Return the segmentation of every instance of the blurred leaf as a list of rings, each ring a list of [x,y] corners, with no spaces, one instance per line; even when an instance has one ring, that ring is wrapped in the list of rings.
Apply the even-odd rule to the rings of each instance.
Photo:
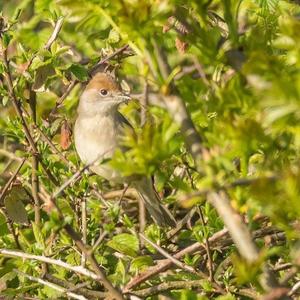
[[[28,215],[22,200],[23,200],[28,197],[23,195],[24,191],[21,189],[17,188],[13,188],[5,198],[4,202],[7,213],[9,217],[13,222],[21,224],[28,224]]]
[[[134,257],[136,256],[139,248],[139,245],[137,237],[133,235],[125,233],[114,236],[107,244],[107,245],[115,250],[124,254],[127,255]]]
[[[142,271],[143,270],[148,268],[146,267],[153,265],[153,258],[152,260],[151,256],[140,256],[132,260],[130,268],[131,271],[134,272]]]
[[[82,66],[78,64],[72,64],[69,68],[68,70],[73,74],[76,78],[77,79],[81,81],[86,81],[88,78],[88,74],[85,68]]]

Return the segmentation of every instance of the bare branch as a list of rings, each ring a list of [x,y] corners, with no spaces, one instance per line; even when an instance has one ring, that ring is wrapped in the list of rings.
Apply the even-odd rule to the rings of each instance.
[[[47,263],[48,264],[56,265],[66,269],[74,272],[88,277],[94,280],[101,280],[101,279],[98,275],[91,271],[81,266],[73,266],[60,260],[53,259],[45,256],[41,256],[30,254],[24,252],[7,249],[0,249],[0,255],[8,257],[18,257],[22,259],[34,260]]]
[[[230,204],[225,192],[221,192],[219,193],[212,193],[208,195],[208,199],[211,204],[215,207],[230,233],[232,238],[236,245],[239,250],[240,254],[248,260],[248,261],[253,262],[257,260],[259,255],[257,248],[253,241],[250,233],[248,229],[241,219],[241,218],[233,209]]]
[[[140,233],[139,232],[139,236],[154,248],[160,253],[167,258],[172,261],[172,263],[182,269],[197,275],[199,275],[197,271],[192,267],[187,265],[180,261],[156,244],[146,237],[144,234]]]
[[[134,287],[145,281],[151,277],[164,271],[170,267],[171,267],[173,263],[170,259],[167,259],[162,261],[157,265],[138,275],[131,280],[125,287],[123,291],[127,292]],[[184,255],[193,253],[198,250],[202,248],[205,252],[205,245],[201,243],[197,242],[173,255],[173,257],[177,259],[177,260],[183,257]],[[227,228],[222,230],[216,233],[211,237],[209,239],[210,244],[214,243],[219,240],[226,236],[227,236],[228,232]]]
[[[125,44],[125,45],[113,52],[113,53],[102,59],[95,65],[93,66],[89,72],[91,74],[95,71],[96,71],[98,67],[99,67],[109,60],[120,54],[126,50],[129,49],[129,45],[127,44]]]
[[[55,24],[54,29],[46,44],[45,43],[44,49],[48,50],[52,47],[51,46],[57,38],[62,27],[64,19],[63,17],[60,17]]]
[[[125,287],[123,291],[127,293],[130,290],[134,287],[144,282],[150,278],[166,270],[172,266],[172,260],[166,259],[161,261],[155,266],[150,268],[144,272],[139,274],[130,281]],[[214,247],[222,248],[227,246],[232,245],[233,241],[229,236],[228,229],[222,229],[211,236],[208,240],[210,244],[211,250],[213,246]],[[192,254],[198,250],[200,255],[204,255],[206,251],[205,243],[197,242],[185,248],[173,255],[177,260],[188,254]],[[267,227],[253,232],[253,238],[256,239],[265,236],[275,234],[277,235],[281,232],[273,227]]]
[[[198,280],[180,281],[176,281],[164,282],[158,285],[143,289],[129,292],[127,293],[133,294],[138,296],[147,297],[155,295],[169,290],[182,289],[189,289],[196,288],[201,289],[201,285],[203,284],[203,278],[202,280]]]
[[[60,292],[71,298],[81,300],[88,300],[87,298],[81,295],[76,294],[72,292],[70,292],[66,289],[53,283],[47,281],[43,279],[32,276],[22,272],[16,269],[14,269],[14,273],[15,272],[19,275],[23,276],[31,280],[32,281],[42,284]]]

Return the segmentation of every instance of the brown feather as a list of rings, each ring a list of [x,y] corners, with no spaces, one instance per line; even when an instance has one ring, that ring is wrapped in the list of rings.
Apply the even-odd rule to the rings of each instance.
[[[101,89],[105,89],[109,91],[120,91],[120,87],[119,86],[113,78],[109,75],[105,73],[97,73],[90,81],[86,87],[86,90],[93,89],[97,89],[97,90]]]

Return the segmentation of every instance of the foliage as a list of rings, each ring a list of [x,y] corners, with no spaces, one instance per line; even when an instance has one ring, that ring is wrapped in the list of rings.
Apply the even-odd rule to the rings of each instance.
[[[160,228],[149,220],[144,231],[145,235],[169,253],[174,254],[196,242],[203,243],[225,226],[217,212],[206,200],[206,192],[226,187],[232,205],[245,219],[252,232],[272,227],[285,233],[279,237],[267,234],[255,239],[261,253],[257,262],[249,263],[239,256],[233,243],[220,242],[211,247],[210,256],[199,249],[182,257],[184,264],[207,274],[213,266],[213,282],[178,267],[160,272],[134,288],[138,296],[138,290],[185,281],[185,285],[147,294],[148,299],[156,299],[161,292],[173,299],[247,299],[266,292],[259,279],[266,262],[273,268],[286,263],[299,269],[300,169],[300,7],[297,1],[273,0],[205,0],[201,1],[155,0],[12,0],[2,2],[0,21],[1,53],[8,52],[9,71],[3,58],[0,63],[0,144],[1,192],[20,162],[20,158],[27,158],[0,203],[0,249],[17,249],[31,254],[48,256],[75,266],[82,264],[82,254],[64,229],[67,223],[76,231],[86,234],[86,241],[110,281],[121,290],[140,273],[148,270],[165,258],[139,236],[138,197],[129,189],[119,204],[122,186],[114,185],[97,176],[86,173],[57,196],[56,203],[64,218],[45,200],[82,167],[72,143],[60,143],[61,138],[69,140],[71,132],[61,127],[74,123],[79,96],[95,64],[126,44],[130,47],[107,61],[108,69],[116,71],[124,89],[130,87],[134,101],[121,109],[135,129],[135,133],[126,130],[123,143],[127,151],[117,151],[110,164],[126,176],[135,174],[152,176],[163,202],[169,205],[178,222],[195,206],[195,213],[174,237],[170,237],[170,228]],[[68,297],[62,292],[30,280],[15,269],[38,278],[47,273],[59,280],[58,285],[66,284],[65,288],[80,287],[74,292],[104,291],[103,287],[94,280],[53,264],[46,268],[38,261],[0,255],[0,294],[10,299],[35,298],[44,299]],[[161,98],[175,92],[182,98],[207,152],[198,169],[180,133],[180,125],[173,120]],[[14,93],[27,112],[24,116],[39,152],[38,169],[34,170],[34,160],[20,116],[16,115],[7,79],[10,70],[12,76]],[[40,224],[36,219],[34,184],[32,180],[37,177],[42,206]],[[55,25],[63,16],[63,25],[50,47],[46,46]],[[299,278],[297,271],[286,284],[289,290]],[[285,281],[285,270],[274,273],[279,281]],[[87,216],[82,215],[83,201],[87,201]],[[190,287],[187,283],[202,279],[201,284]],[[225,292],[223,296],[212,283],[218,284]],[[147,107],[143,101],[145,95],[149,95]],[[88,300],[100,297],[88,295]],[[143,124],[145,109],[147,122]],[[84,262],[91,269],[90,261]]]

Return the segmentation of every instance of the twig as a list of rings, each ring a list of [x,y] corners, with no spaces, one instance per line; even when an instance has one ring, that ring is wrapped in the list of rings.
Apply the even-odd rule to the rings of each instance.
[[[258,258],[259,254],[255,244],[253,242],[252,238],[248,229],[242,221],[240,216],[234,211],[230,204],[225,192],[221,192],[219,193],[212,193],[208,195],[208,199],[210,203],[214,206],[228,229],[234,242],[239,250],[240,254],[250,262],[255,262]]]
[[[285,270],[290,269],[293,267],[293,264],[289,263],[284,263],[286,264],[281,264],[274,267],[273,269],[276,273],[277,272]]]
[[[17,249],[22,250],[22,249],[21,245],[19,241],[19,237],[15,230],[13,225],[13,221],[10,220],[9,217],[4,214],[8,222],[7,223],[8,228],[11,233],[13,236]],[[3,215],[3,213],[5,212],[1,211]]]
[[[0,155],[2,155],[6,157],[14,160],[17,161],[21,162],[23,159],[17,156],[13,153],[4,149],[0,149]]]
[[[192,218],[192,217],[195,213],[197,209],[197,207],[193,207],[179,222],[178,221],[176,227],[170,230],[167,234],[167,238],[170,239],[181,230],[184,225],[188,222],[188,220]]]
[[[86,246],[82,241],[81,238],[73,229],[68,223],[64,227],[67,233],[72,239],[73,240],[80,251],[85,253],[86,257],[94,271],[99,277],[101,282],[111,295],[111,297],[118,300],[122,300],[124,299],[122,295],[112,284],[107,278],[100,267],[99,266],[93,254]],[[62,218],[61,213],[60,216]],[[58,207],[55,208],[58,209]]]
[[[52,117],[55,113],[56,115],[57,110],[60,108],[64,101],[68,96],[71,92],[75,86],[79,81],[77,80],[73,80],[68,86],[66,90],[60,98],[56,101],[55,106],[51,111],[48,116],[47,118],[48,122]]]
[[[39,191],[39,180],[37,175],[38,173],[38,165],[39,165],[37,153],[33,151],[32,156],[32,165],[31,184],[32,196],[34,200],[34,210],[35,224],[39,226],[40,222],[40,200],[38,195]],[[32,88],[28,83],[28,89],[30,90],[29,105],[30,111],[30,115],[32,120],[31,129],[32,134],[34,130],[34,127],[36,127],[37,116],[36,115],[36,95],[35,90],[34,92]]]
[[[68,224],[66,224],[64,217],[61,211],[57,205],[56,206],[55,198],[69,186],[74,180],[78,179],[83,172],[89,167],[96,163],[99,159],[103,158],[106,153],[112,149],[110,149],[102,154],[89,164],[88,164],[76,173],[68,180],[50,197],[49,196],[47,200],[49,204],[49,208],[50,212],[55,209],[58,213],[59,218],[64,225],[63,226],[68,235],[70,236],[80,251],[85,254],[86,258],[89,262],[95,273],[99,276],[100,280],[99,280],[104,286],[108,290],[112,297],[118,300],[122,300],[124,299],[122,295],[112,284],[107,278],[102,270],[98,264],[95,258],[91,249],[87,248],[86,244],[82,240],[80,235]]]
[[[93,163],[86,165],[75,173],[56,190],[52,195],[52,199],[54,199],[58,197],[70,184],[74,183],[81,178],[81,176],[84,172],[86,170],[90,167]]]
[[[59,196],[69,185],[77,181],[81,176],[85,170],[86,170],[93,165],[98,161],[105,156],[105,154],[112,150],[111,149],[111,148],[101,154],[94,160],[91,163],[87,164],[82,168],[75,173],[74,172],[73,176],[63,183],[52,195],[51,199],[53,200]]]
[[[139,216],[139,232],[142,233],[144,232],[146,225],[146,209],[145,204],[142,198],[140,196],[138,199],[139,212],[138,210]],[[143,248],[144,244],[140,239],[140,247]]]
[[[49,50],[54,42],[57,38],[60,31],[62,27],[64,19],[65,18],[61,17],[56,21],[53,32],[52,33],[44,47],[44,49]]]
[[[213,259],[212,261],[210,246],[208,238],[205,233],[205,243],[206,249],[208,260],[208,268],[210,281],[213,281],[213,271],[214,273],[213,266]],[[205,228],[206,224],[201,207],[199,207],[199,213],[201,221],[203,228]]]
[[[149,91],[149,86],[147,81],[146,79],[144,83],[143,98],[142,96],[140,100],[141,106],[141,126],[145,126],[144,125],[146,121],[147,115],[148,95]]]
[[[146,237],[144,234],[140,233],[139,232],[139,236],[148,243],[160,253],[167,258],[175,265],[182,269],[197,275],[199,275],[197,271],[192,267],[185,264],[177,259],[173,256],[171,255],[159,246]]]
[[[224,223],[228,229],[230,234],[240,253],[244,258],[250,262],[256,262],[259,258],[259,253],[257,248],[255,244],[252,239],[250,232],[247,227],[243,222],[240,216],[235,212],[230,203],[225,192],[222,191],[218,193],[213,192],[213,193],[208,194],[208,198],[209,202],[213,205],[222,219]],[[278,283],[274,275],[267,266],[264,266],[263,280],[262,284],[268,289],[271,289],[278,286]]]
[[[44,285],[49,287],[62,293],[74,299],[83,300],[88,300],[87,298],[81,295],[76,294],[72,292],[70,292],[66,289],[60,286],[53,283],[47,281],[43,279],[32,276],[22,272],[16,269],[14,269],[14,273],[15,272],[19,275],[23,276],[31,280],[32,281],[37,282]]]
[[[113,53],[102,59],[94,66],[93,66],[89,72],[91,74],[100,66],[117,55],[123,52],[129,48],[129,45],[127,44],[125,45],[113,52]]]
[[[159,246],[153,242],[144,235],[141,233],[138,235],[153,247],[160,253],[167,258],[175,265],[188,272],[190,272],[203,278],[208,279],[208,276],[203,272],[198,270],[197,272],[193,267],[187,265],[175,258],[175,254],[174,256],[171,255]],[[217,284],[213,282],[212,283],[213,287],[220,293],[225,295],[225,291]]]
[[[150,278],[151,277],[164,271],[170,267],[171,265],[172,267],[172,261],[169,259],[168,259],[161,261],[159,264],[152,268],[150,268],[146,271],[140,274],[139,274],[135,277],[125,286],[124,291],[125,292],[129,291],[129,290]],[[205,249],[205,245],[201,243],[197,242],[173,255],[174,258],[178,259],[182,258],[185,255],[190,253],[190,254],[202,248]],[[211,244],[219,240],[224,237],[228,234],[228,229],[224,229],[216,233],[211,237],[210,236],[209,240]]]
[[[20,171],[23,165],[26,160],[26,158],[22,158],[20,163],[16,170],[5,185],[1,191],[0,198],[0,202],[1,204],[3,200],[6,194],[6,193],[10,187],[12,183],[13,182]]]
[[[107,235],[108,233],[105,229],[100,235],[92,247],[92,252],[94,252],[97,248]]]
[[[82,240],[85,245],[87,242],[87,216],[86,197],[83,197],[82,201],[81,202],[81,222]],[[84,267],[86,263],[86,257],[85,253],[82,253],[81,261],[81,265]]]
[[[73,266],[60,260],[53,259],[45,256],[41,256],[30,254],[24,252],[6,249],[0,249],[0,255],[1,255],[9,257],[18,257],[22,259],[34,260],[47,263],[48,264],[56,265],[79,274],[86,276],[93,279],[94,280],[101,280],[101,279],[98,275],[91,271],[81,266]]]
[[[119,199],[122,194],[123,192],[124,194],[124,189],[120,190],[116,190],[107,192],[104,194],[103,193],[103,198],[108,199],[113,199],[115,198]],[[124,196],[127,197],[135,199],[139,198],[137,193],[135,189],[133,188],[128,188],[125,192]]]
[[[14,108],[17,114],[21,121],[21,123],[23,127],[26,138],[31,148],[33,153],[38,153],[38,151],[34,141],[32,137],[28,126],[23,116],[22,112],[21,105],[17,98],[14,90],[12,78],[10,70],[9,62],[7,56],[7,50],[4,46],[3,49],[3,60],[5,68],[6,69],[5,76],[9,92],[10,97],[12,101]]]
[[[76,285],[68,281],[66,281],[59,279],[55,277],[50,274],[46,273],[44,276],[44,278],[51,282],[55,284],[57,284],[69,290],[70,291],[79,290],[80,294],[81,294],[89,299],[93,298],[100,299],[104,299],[107,295],[108,294],[100,291],[91,290],[77,285]],[[84,283],[85,285],[88,283]]]
[[[184,289],[201,288],[201,287],[203,283],[203,278],[202,280],[198,280],[180,281],[176,281],[164,282],[160,284],[147,288],[139,290],[131,291],[126,292],[128,293],[139,296],[146,297],[144,298],[158,294],[165,291],[179,289]]]
[[[300,288],[300,281],[298,281],[292,288],[288,294],[288,296],[292,296],[296,294],[296,293]]]
[[[41,137],[44,141],[44,142],[48,144],[49,147],[53,153],[59,156],[62,161],[72,168],[73,168],[70,161],[68,160],[67,159],[56,147],[46,134],[45,134],[39,126],[35,126],[34,128],[40,133]]]
[[[156,266],[149,269],[144,272],[139,274],[130,281],[125,287],[123,291],[127,292],[134,287],[142,283],[152,277],[166,270],[172,266],[172,261],[168,259],[160,261]],[[232,245],[233,241],[228,235],[228,229],[223,229],[213,234],[209,239],[210,247],[218,246],[218,248],[226,247],[227,246]],[[173,255],[177,260],[188,254],[191,254],[197,251],[201,250],[200,255],[206,252],[204,243],[197,242],[183,249],[177,253]],[[267,235],[276,234],[278,235],[279,231],[273,227],[267,227],[253,232],[253,238],[255,239],[260,238]]]

